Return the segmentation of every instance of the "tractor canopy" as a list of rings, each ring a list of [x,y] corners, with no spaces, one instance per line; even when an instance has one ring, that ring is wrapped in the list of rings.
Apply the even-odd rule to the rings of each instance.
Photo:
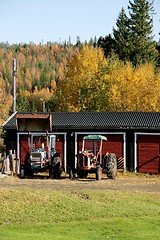
[[[100,135],[88,135],[84,137],[83,140],[103,140],[107,141],[107,137]]]

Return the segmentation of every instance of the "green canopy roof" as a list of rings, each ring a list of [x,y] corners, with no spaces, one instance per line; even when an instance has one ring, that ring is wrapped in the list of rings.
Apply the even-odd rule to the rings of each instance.
[[[83,140],[103,140],[107,141],[107,138],[105,136],[99,135],[88,135],[84,137]]]

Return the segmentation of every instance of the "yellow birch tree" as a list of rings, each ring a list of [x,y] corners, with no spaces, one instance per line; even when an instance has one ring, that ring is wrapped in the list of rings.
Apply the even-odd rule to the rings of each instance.
[[[118,69],[114,69],[114,70],[107,79],[110,83],[110,88],[108,94],[109,103],[111,111],[159,111],[160,109],[159,105],[160,87],[160,75],[156,75],[154,72],[154,68],[151,64],[147,64],[141,65],[137,68],[133,68],[131,64],[127,63]]]
[[[93,110],[98,111],[95,105],[96,101],[95,96],[98,96],[101,86],[100,80],[104,80],[103,76],[103,70],[106,66],[106,60],[101,49],[92,47],[84,46],[80,52],[79,52],[70,59],[66,67],[64,75],[64,79],[60,82],[57,90],[57,94],[58,98],[57,101],[59,105],[59,110],[64,111],[87,111]]]

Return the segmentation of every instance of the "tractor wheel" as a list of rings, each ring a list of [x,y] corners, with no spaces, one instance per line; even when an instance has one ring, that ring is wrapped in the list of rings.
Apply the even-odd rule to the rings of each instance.
[[[115,179],[117,175],[117,159],[115,154],[114,153],[110,153],[107,157],[106,166],[106,174],[109,179]]]

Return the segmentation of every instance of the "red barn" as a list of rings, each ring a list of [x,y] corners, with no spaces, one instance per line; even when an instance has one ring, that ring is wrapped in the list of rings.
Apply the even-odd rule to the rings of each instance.
[[[147,173],[160,174],[160,112],[71,112],[35,113],[19,113],[15,112],[3,125],[3,129],[6,133],[5,141],[7,152],[11,149],[16,151],[16,155],[20,160],[22,166],[24,163],[24,156],[27,151],[29,146],[28,139],[28,133],[32,136],[35,135],[39,136],[48,134],[48,136],[54,135],[56,138],[55,144],[62,157],[62,165],[63,171],[68,172],[69,167],[76,166],[76,155],[81,148],[83,135],[92,134],[100,134],[106,136],[108,140],[103,147],[103,152],[114,152],[118,158],[122,160],[122,168],[125,170]]]

